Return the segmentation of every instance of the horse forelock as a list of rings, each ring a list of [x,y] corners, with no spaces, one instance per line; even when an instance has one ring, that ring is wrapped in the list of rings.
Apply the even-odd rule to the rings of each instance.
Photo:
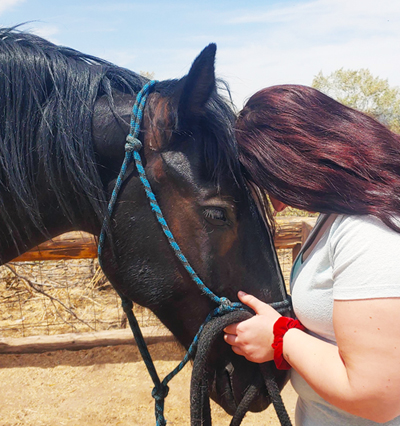
[[[209,179],[215,181],[218,185],[221,180],[229,175],[240,185],[244,185],[238,158],[238,150],[235,137],[234,126],[236,115],[233,104],[230,100],[229,90],[225,82],[218,80],[219,85],[213,92],[204,106],[202,114],[197,120],[196,124],[200,129],[204,145],[204,157],[206,172]],[[186,123],[181,123],[177,106],[177,101],[174,97],[176,93],[177,86],[180,84],[180,80],[168,80],[157,84],[156,89],[162,96],[170,98],[170,116],[169,120],[177,133],[190,138],[190,125],[187,129]],[[227,97],[221,94],[222,90],[226,91]]]
[[[206,105],[205,115],[202,124],[209,137],[205,139],[205,153],[206,165],[211,176],[218,183],[229,173],[238,185],[243,186],[243,181],[240,169],[240,165],[238,157],[238,149],[235,137],[234,126],[236,116],[231,102],[225,98],[216,89],[213,93]]]

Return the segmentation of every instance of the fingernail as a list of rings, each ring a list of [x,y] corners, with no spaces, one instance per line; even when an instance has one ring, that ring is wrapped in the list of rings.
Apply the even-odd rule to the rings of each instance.
[[[242,291],[239,291],[238,294],[239,297],[242,297],[247,295],[248,294]]]

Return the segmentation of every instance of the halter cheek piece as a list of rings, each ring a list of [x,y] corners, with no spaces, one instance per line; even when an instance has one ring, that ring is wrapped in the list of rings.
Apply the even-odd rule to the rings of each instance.
[[[143,112],[147,97],[153,89],[156,81],[152,80],[147,83],[138,94],[133,108],[130,126],[130,132],[126,139],[124,160],[108,205],[108,215],[104,218],[102,229],[99,237],[98,252],[99,263],[102,267],[102,251],[107,233],[109,229],[109,223],[128,165],[134,160],[141,181],[152,209],[170,245],[186,270],[203,293],[218,305],[207,317],[194,338],[192,343],[183,359],[176,368],[161,381],[158,375],[137,321],[132,310],[133,302],[121,294],[122,306],[126,314],[139,349],[154,384],[152,395],[155,399],[156,406],[155,410],[157,426],[163,426],[167,424],[163,414],[164,406],[164,401],[169,389],[167,384],[186,364],[195,355],[201,333],[208,322],[212,319],[236,311],[249,311],[244,305],[216,295],[208,288],[198,276],[182,252],[167,224],[148,181],[144,170],[139,152],[143,145],[138,138]],[[291,305],[289,298],[283,301],[271,303],[270,306],[279,311],[288,310]]]

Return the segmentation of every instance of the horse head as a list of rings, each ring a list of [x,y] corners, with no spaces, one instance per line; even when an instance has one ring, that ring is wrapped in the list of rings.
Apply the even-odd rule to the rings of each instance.
[[[124,158],[125,139],[128,133],[132,105],[136,94],[146,82],[145,78],[95,57],[67,48],[57,46],[32,34],[11,29],[0,29],[0,258],[4,263],[32,247],[63,232],[80,229],[99,235],[110,198]],[[233,129],[235,115],[227,102],[218,94],[214,70],[215,45],[210,45],[195,60],[187,76],[182,79],[158,82],[148,97],[139,138],[143,145],[141,156],[148,179],[175,240],[198,275],[214,294],[236,301],[237,290],[244,290],[267,302],[280,301],[285,295],[282,278],[270,233],[252,198],[240,171]],[[131,164],[127,169],[114,210],[111,215],[102,258],[104,272],[120,294],[152,310],[186,348],[203,322],[215,305],[194,283],[165,238],[148,202],[135,166]],[[230,413],[234,411],[253,376],[258,374],[258,367],[233,353],[221,336],[212,353],[214,380],[212,384],[214,399]],[[270,401],[261,393],[250,409],[261,411]],[[276,371],[271,363],[270,368],[282,387],[287,375]]]
[[[284,297],[283,282],[270,232],[252,197],[240,171],[233,129],[235,115],[227,102],[218,94],[214,68],[216,46],[211,43],[195,60],[188,74],[180,80],[170,80],[157,83],[149,97],[143,113],[143,122],[139,137],[143,145],[142,160],[147,177],[171,231],[185,256],[202,281],[218,296],[237,301],[237,290],[244,290],[267,302],[280,301]],[[215,304],[202,293],[175,255],[154,216],[134,165],[129,165],[109,225],[109,230],[103,252],[103,268],[108,278],[119,293],[135,302],[152,310],[186,348]],[[94,145],[99,164],[100,176],[111,198],[124,153],[125,138],[128,133],[133,100],[131,94],[116,90],[103,96],[96,101],[93,122]],[[215,369],[212,397],[229,413],[234,412],[252,378],[258,374],[258,367],[233,353],[222,338],[213,350],[212,362]],[[260,395],[250,408],[255,412],[264,409],[270,401],[266,396]],[[272,363],[270,367],[282,387],[286,379],[286,374],[275,370]]]

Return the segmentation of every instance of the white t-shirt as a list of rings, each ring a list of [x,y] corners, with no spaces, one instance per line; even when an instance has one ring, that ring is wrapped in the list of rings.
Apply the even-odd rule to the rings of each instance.
[[[394,297],[400,297],[400,233],[395,232],[374,216],[351,216],[339,215],[319,240],[306,260],[299,266],[291,280],[291,290],[293,306],[296,316],[307,329],[310,334],[328,342],[336,344],[332,317],[334,300],[349,300]],[[292,369],[291,382],[299,397],[296,409],[296,426],[371,426],[377,423],[349,414],[331,405],[314,392],[306,382],[296,371]],[[400,416],[384,425],[400,426]]]

